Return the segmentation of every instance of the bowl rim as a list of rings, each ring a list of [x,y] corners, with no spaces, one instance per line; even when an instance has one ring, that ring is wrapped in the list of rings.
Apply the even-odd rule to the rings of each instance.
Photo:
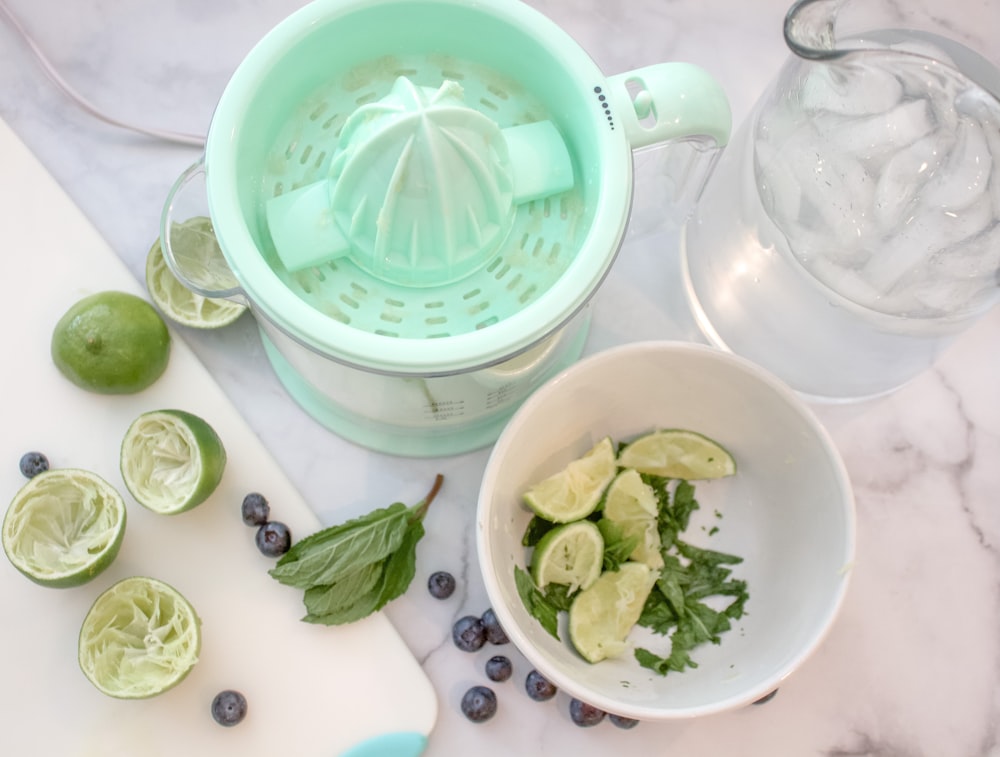
[[[748,359],[710,345],[668,340],[643,340],[609,347],[588,355],[551,378],[529,396],[506,425],[491,450],[482,475],[476,514],[476,541],[481,573],[490,603],[513,644],[535,668],[561,690],[607,712],[646,721],[681,720],[727,712],[752,703],[776,689],[818,649],[829,634],[843,606],[856,557],[857,527],[856,501],[846,466],[830,434],[803,398],[774,374]],[[708,356],[753,377],[778,395],[807,425],[829,460],[841,494],[845,520],[843,566],[836,593],[831,597],[825,612],[805,643],[768,677],[743,693],[705,705],[669,708],[623,703],[551,669],[547,659],[529,641],[502,600],[498,581],[493,571],[494,551],[489,534],[488,492],[501,457],[525,418],[571,377],[595,364],[622,360],[633,354],[661,351]]]

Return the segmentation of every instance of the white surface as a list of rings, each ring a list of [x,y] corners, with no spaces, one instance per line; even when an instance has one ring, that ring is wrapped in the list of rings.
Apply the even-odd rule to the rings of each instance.
[[[474,505],[487,451],[440,460],[414,461],[369,454],[325,431],[288,400],[266,362],[254,325],[248,319],[213,334],[182,333],[318,516],[328,524],[396,500],[419,500],[438,469],[446,475],[445,487],[427,517],[428,534],[418,548],[418,575],[409,592],[386,611],[433,682],[442,707],[427,750],[430,757],[599,756],[629,752],[657,755],[769,757],[999,757],[1000,729],[1000,434],[1000,311],[995,310],[929,372],[889,399],[822,415],[845,459],[858,502],[858,560],[842,613],[824,644],[767,705],[698,721],[641,726],[624,733],[607,724],[581,731],[570,723],[564,694],[543,705],[529,700],[520,686],[529,665],[509,647],[515,678],[496,687],[500,708],[496,718],[481,726],[468,723],[457,708],[464,690],[485,681],[482,665],[495,648],[471,656],[457,651],[449,637],[453,620],[487,607],[474,545]],[[111,0],[6,0],[69,80],[95,102],[116,115],[167,128],[204,132],[227,78],[251,45],[303,0],[164,0],[155,4]],[[165,196],[177,175],[198,157],[198,149],[164,145],[106,126],[79,110],[52,87],[7,25],[0,21],[0,114],[33,149],[137,278],[156,231]],[[533,4],[566,28],[609,74],[664,60],[685,60],[705,66],[728,91],[737,121],[742,118],[786,55],[780,28],[789,0],[533,0]],[[652,338],[692,338],[693,328],[676,275],[676,235],[642,159],[632,234],[597,298],[589,352],[624,341]],[[430,599],[423,582],[434,569],[452,570],[460,588],[448,602]],[[944,2],[945,13],[977,13],[972,0]],[[3,276],[17,276],[22,256],[5,251]],[[26,609],[42,601],[35,592]],[[7,387],[7,362],[0,373]]]
[[[0,488],[9,499],[24,482],[16,463],[23,451],[43,450],[53,467],[82,467],[98,473],[125,495],[128,517],[122,549],[110,568],[82,587],[59,590],[40,587],[27,580],[4,559],[0,565],[0,588],[6,609],[0,629],[0,646],[7,651],[0,701],[6,727],[4,753],[14,755],[94,755],[111,756],[280,754],[293,733],[297,755],[335,755],[379,733],[399,731],[429,732],[435,720],[436,701],[431,684],[383,613],[352,626],[337,629],[303,623],[302,592],[276,583],[266,572],[274,561],[258,553],[253,530],[242,523],[239,507],[247,491],[262,491],[272,504],[272,519],[285,521],[296,537],[315,531],[321,524],[188,347],[175,336],[167,372],[149,389],[136,395],[98,396],[77,388],[59,374],[48,354],[54,322],[81,296],[108,289],[145,293],[94,229],[6,125],[0,122],[0,153],[7,181],[0,185],[0,220],[7,242],[7,262],[17,250],[16,274],[0,276],[0,309],[6,324],[4,382],[0,402],[4,431],[0,445]],[[167,582],[189,598],[202,620],[201,658],[187,678],[165,694],[144,701],[121,701],[103,695],[86,680],[76,663],[77,636],[86,612],[101,591],[129,575],[149,575]],[[119,445],[130,422],[143,411],[176,406],[202,416],[216,429],[228,451],[228,464],[220,487],[197,509],[175,516],[160,516],[143,509],[129,496],[118,471]],[[248,716],[237,728],[222,728],[210,717],[211,698],[225,688],[236,688],[248,698]]]
[[[824,638],[845,596],[854,554],[855,532],[854,503],[845,469],[826,431],[792,391],[753,364],[706,346],[657,342],[623,345],[586,358],[534,393],[507,425],[487,463],[477,517],[477,535],[487,591],[506,632],[545,676],[579,698],[611,712],[643,720],[676,720],[725,711],[750,704],[781,685]],[[527,488],[560,470],[609,435],[615,444],[658,429],[691,428],[719,442],[734,456],[738,469],[733,477],[694,483],[699,507],[681,538],[691,544],[743,557],[731,575],[748,583],[747,611],[715,645],[706,644],[690,652],[698,667],[661,676],[639,666],[631,650],[640,646],[663,656],[669,652],[669,641],[638,628],[629,635],[629,648],[619,657],[590,665],[573,650],[564,625],[557,641],[525,609],[514,582],[514,566],[527,569],[522,537],[532,515],[520,500]]]

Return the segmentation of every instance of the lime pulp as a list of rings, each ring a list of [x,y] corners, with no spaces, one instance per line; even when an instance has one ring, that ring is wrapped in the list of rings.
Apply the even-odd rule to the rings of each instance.
[[[226,451],[217,433],[203,418],[183,410],[168,409],[145,412],[133,421],[123,438],[120,455],[120,468],[126,487],[140,504],[157,513],[176,514],[190,509],[204,502],[213,492],[221,481],[226,463]]]
[[[658,513],[659,505],[656,495],[651,486],[644,482],[636,470],[629,468],[619,473],[607,489],[604,502],[603,517],[621,527],[625,538],[637,537],[639,542],[629,557],[635,561],[644,563],[654,570],[659,570],[664,564],[661,552],[661,542],[658,526]]]
[[[192,605],[179,591],[159,580],[141,575],[124,579],[113,585],[97,598],[84,619],[79,636],[78,659],[83,673],[103,694],[122,699],[139,699],[151,697],[170,689],[184,679],[198,660],[201,642],[200,621]]]
[[[523,495],[524,503],[539,516],[553,523],[567,523],[587,517],[596,509],[600,502],[605,489],[616,474],[615,452],[611,439],[606,436],[582,457],[572,461],[560,471],[530,487]]]
[[[207,298],[189,289],[179,280],[168,266],[164,257],[160,240],[156,240],[147,254],[145,273],[147,289],[154,304],[171,320],[183,326],[200,329],[211,329],[226,326],[238,319],[248,309],[243,304],[220,298]],[[192,258],[206,265],[225,265],[210,219],[202,216],[196,216],[174,226],[171,231],[174,254]]]
[[[91,580],[107,568],[118,554],[126,528],[126,506],[120,493],[104,479],[89,471],[78,469],[53,469],[34,476],[15,495],[4,518],[2,530],[3,549],[11,563],[24,575],[40,585],[58,588],[79,586]]]
[[[717,442],[697,432],[678,429],[658,430],[638,438],[624,447],[618,458],[618,466],[625,468],[633,468],[639,472],[665,477],[689,480],[715,479],[735,474],[736,468],[735,460],[730,453]]]
[[[603,564],[604,540],[598,527],[590,520],[582,520],[552,528],[540,539],[532,555],[531,572],[536,585],[541,589],[551,583],[567,585],[571,594],[579,589],[589,587],[600,575]]]
[[[619,656],[627,649],[627,636],[637,622],[658,574],[643,563],[625,562],[616,570],[603,572],[591,586],[578,594],[569,611],[569,635],[574,648],[588,661],[592,663]]]

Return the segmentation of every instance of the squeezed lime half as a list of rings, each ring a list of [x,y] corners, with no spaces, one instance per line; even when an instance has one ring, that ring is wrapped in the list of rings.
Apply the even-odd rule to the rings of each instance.
[[[661,552],[661,540],[658,527],[658,516],[659,504],[653,488],[643,481],[639,473],[633,467],[620,472],[608,487],[604,500],[603,517],[621,526],[624,537],[638,537],[638,542],[629,559],[644,563],[654,570],[659,570],[664,564]]]
[[[616,462],[613,444],[609,437],[605,437],[582,457],[572,461],[557,473],[531,486],[523,495],[523,499],[530,509],[542,518],[554,523],[567,523],[587,517],[598,507],[605,489],[616,474]]]
[[[621,655],[627,648],[627,636],[636,623],[658,575],[643,563],[625,562],[616,571],[606,571],[588,588],[580,592],[570,607],[568,628],[571,642],[584,659],[592,663]]]
[[[83,673],[103,694],[122,699],[140,699],[155,696],[173,687],[186,677],[198,660],[201,642],[200,621],[191,603],[173,587],[157,579],[141,576],[123,579],[98,596],[85,618],[79,635],[78,660]]]
[[[717,442],[699,433],[681,429],[670,429],[656,431],[638,438],[624,447],[618,458],[618,465],[624,468],[635,468],[638,472],[671,478],[690,480],[715,479],[732,475],[736,472],[736,463],[731,454]]]
[[[141,505],[159,514],[178,514],[199,505],[209,497],[221,481],[227,461],[226,451],[220,438],[211,425],[199,416],[182,410],[167,409],[145,412],[133,421],[123,438],[120,455],[120,468],[126,487]]]
[[[4,552],[17,570],[39,585],[58,588],[75,587],[90,581],[108,567],[118,554],[126,528],[126,508],[122,496],[112,485],[94,473],[80,469],[53,469],[34,476],[15,495],[3,520],[2,539]]]
[[[581,588],[587,588],[599,577],[603,564],[604,540],[598,527],[590,520],[581,520],[553,528],[540,539],[532,554],[531,571],[532,577],[540,590],[551,583],[567,585],[571,593]]]
[[[187,288],[175,275],[167,264],[163,254],[161,243],[159,239],[152,246],[147,255],[145,270],[145,278],[148,291],[153,302],[168,319],[184,326],[199,329],[215,329],[231,324],[248,309],[243,304],[219,298],[207,298]],[[208,266],[225,264],[221,251],[218,246],[211,220],[202,216],[196,216],[173,226],[171,242],[176,254],[204,262]]]

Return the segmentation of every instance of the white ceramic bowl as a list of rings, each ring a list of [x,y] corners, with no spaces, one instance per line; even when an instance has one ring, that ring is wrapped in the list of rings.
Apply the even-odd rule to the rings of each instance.
[[[487,463],[478,502],[477,545],[487,593],[499,619],[514,644],[540,672],[567,693],[612,713],[643,720],[667,720],[712,714],[751,703],[776,688],[821,642],[838,612],[847,587],[855,546],[854,498],[844,466],[827,433],[796,394],[768,372],[739,357],[703,345],[645,341],[613,348],[586,358],[550,380],[523,404],[498,439]],[[699,667],[663,677],[639,666],[629,651],[619,658],[590,665],[570,647],[564,613],[558,642],[526,611],[515,589],[514,566],[525,566],[526,550],[520,543],[531,514],[520,501],[529,485],[560,469],[606,435],[619,442],[657,428],[687,428],[710,436],[729,450],[738,462],[736,476],[694,485],[699,507],[686,534],[691,543],[743,556],[733,575],[749,582],[747,612],[722,638],[720,644],[699,646],[692,655]],[[669,651],[669,640],[636,628],[643,645],[662,653]]]

